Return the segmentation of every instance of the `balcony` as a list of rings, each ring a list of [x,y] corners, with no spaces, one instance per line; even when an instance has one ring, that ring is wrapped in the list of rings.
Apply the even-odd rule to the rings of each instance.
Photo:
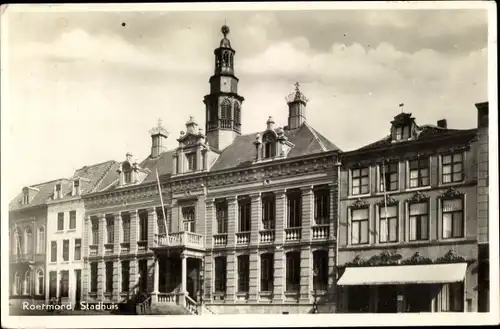
[[[223,233],[219,234],[215,234],[213,237],[213,245],[216,246],[226,246],[227,244],[227,233]]]
[[[239,245],[248,245],[250,242],[250,232],[238,232],[240,233],[236,233],[236,244]]]
[[[89,256],[97,256],[98,252],[98,246],[96,245],[89,245]]]
[[[320,241],[328,239],[329,235],[329,225],[327,224],[324,224],[320,225],[316,225],[312,226],[312,240],[316,241]]]
[[[204,250],[203,235],[191,232],[177,232],[168,234],[168,237],[166,233],[156,235],[156,248],[167,247],[180,247],[196,249],[200,250]]]
[[[262,230],[259,232],[260,240],[259,242],[264,244],[269,243],[273,243],[275,239],[275,231],[271,229],[272,230]]]
[[[300,241],[301,237],[301,227],[295,227],[293,228],[285,228],[285,241],[288,242]]]

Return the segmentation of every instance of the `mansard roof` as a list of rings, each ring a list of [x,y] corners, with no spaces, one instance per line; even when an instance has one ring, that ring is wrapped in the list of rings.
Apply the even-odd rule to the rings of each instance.
[[[396,144],[392,142],[392,137],[389,135],[379,140],[352,151],[350,152],[367,151],[381,149],[392,146],[402,144],[406,145],[420,141],[429,141],[436,140],[448,137],[463,135],[469,135],[473,136],[478,129],[451,129],[438,127],[433,125],[428,124],[418,127],[421,131],[417,138],[406,141],[401,141],[396,143]]]
[[[287,155],[287,159],[329,151],[341,150],[305,122],[300,128],[290,131],[285,129],[285,135],[291,143],[295,145]],[[234,168],[251,166],[255,158],[255,154],[256,150],[253,142],[255,141],[258,133],[249,134],[238,136],[233,142],[222,151],[219,157],[210,170],[220,170]]]
[[[69,185],[69,181],[64,178],[33,185],[28,186],[36,195],[30,200],[29,204],[23,204],[23,198],[24,194],[22,191],[10,202],[9,207],[9,211],[21,210],[45,204],[53,195],[56,184],[61,183],[63,190]]]
[[[112,168],[116,163],[113,159],[105,162],[100,163],[89,166],[85,166],[81,168],[76,170],[72,178],[73,179],[82,178],[80,184],[81,194],[91,193],[100,182],[105,178]],[[72,187],[70,186],[68,193],[70,193]]]

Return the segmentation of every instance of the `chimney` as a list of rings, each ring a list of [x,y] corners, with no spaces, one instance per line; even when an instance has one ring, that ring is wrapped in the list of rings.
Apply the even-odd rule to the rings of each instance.
[[[484,128],[488,127],[488,123],[489,119],[488,115],[489,109],[489,103],[487,102],[481,102],[483,103],[479,103],[475,104],[476,107],[478,111],[477,114],[477,127],[480,128]]]
[[[198,125],[192,116],[190,116],[190,118],[188,122],[186,124],[187,133],[190,134],[197,134],[197,129]]]
[[[162,153],[166,151],[166,140],[168,137],[168,133],[164,127],[162,125],[162,120],[158,118],[158,122],[157,126],[151,129],[150,132],[151,137],[152,141],[151,150],[151,155],[150,153],[151,158],[155,158],[159,157]]]
[[[127,152],[126,155],[126,161],[128,161],[130,163],[134,162],[133,161],[133,155],[131,153]]]
[[[442,119],[437,121],[437,125],[439,128],[443,128],[446,129],[447,127],[447,121],[446,119]]]
[[[274,130],[275,121],[274,120],[272,116],[269,116],[269,118],[266,122],[267,128],[267,130]]]
[[[298,81],[295,85],[295,91],[289,95],[286,99],[289,107],[288,126],[288,130],[293,130],[301,127],[306,120],[306,105],[308,100],[302,93],[299,89],[299,85]]]

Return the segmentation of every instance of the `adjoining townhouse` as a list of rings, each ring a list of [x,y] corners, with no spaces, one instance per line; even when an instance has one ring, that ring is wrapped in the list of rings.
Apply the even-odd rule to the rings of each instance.
[[[477,194],[478,171],[476,163],[478,148],[477,129],[460,130],[448,128],[446,120],[439,120],[436,125],[419,125],[410,113],[400,113],[392,120],[389,136],[357,150],[343,154],[342,167],[340,178],[340,202],[338,260],[340,277],[338,281],[339,297],[338,312],[443,312],[448,311],[465,312],[478,311],[478,273],[478,241]]]
[[[489,312],[489,228],[489,208],[488,204],[489,186],[489,167],[488,118],[488,102],[484,102],[476,104],[477,111],[477,124],[478,128],[477,147],[477,168],[478,172],[477,177],[477,214],[479,253],[478,257],[479,261],[478,272],[478,312]]]
[[[288,98],[288,126],[280,127],[270,116],[261,132],[241,135],[243,98],[238,93],[238,79],[234,74],[234,51],[228,38],[229,27],[222,26],[223,38],[215,52],[215,69],[210,81],[210,93],[203,99],[206,107],[205,133],[191,116],[178,140],[176,150],[166,150],[164,146],[168,134],[161,125],[151,130],[152,144],[150,156],[140,163],[128,154],[116,172],[108,174],[115,182],[84,196],[86,213],[83,243],[84,263],[83,290],[86,301],[116,301],[125,299],[139,291],[150,291],[155,304],[173,303],[183,305],[193,313],[207,312],[224,313],[309,313],[315,301],[326,311],[334,312],[335,252],[338,158],[339,149],[306,123],[306,99],[298,87]],[[156,178],[160,177],[164,209],[161,205]]]
[[[68,180],[61,180],[55,184],[53,195],[47,201],[47,224],[46,228],[47,236],[46,252],[47,260],[45,282],[46,289],[45,294],[46,302],[54,298],[64,303],[70,303],[78,308],[82,295],[81,288],[83,219],[85,215],[84,203],[81,196],[91,192],[115,163],[115,160],[84,167],[75,171],[74,175]]]
[[[44,302],[45,290],[46,264],[46,248],[47,210],[46,201],[62,188],[61,182],[65,180],[57,180],[30,186],[24,187],[21,193],[14,198],[9,205],[10,267],[10,302],[14,309],[18,307],[22,301],[37,302]]]

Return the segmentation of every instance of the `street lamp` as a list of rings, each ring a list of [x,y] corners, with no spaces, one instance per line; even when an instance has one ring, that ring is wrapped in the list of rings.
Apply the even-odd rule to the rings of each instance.
[[[313,304],[313,312],[314,314],[318,313],[317,298],[317,280],[318,272],[317,268],[314,268],[313,271],[313,299],[314,297]]]

